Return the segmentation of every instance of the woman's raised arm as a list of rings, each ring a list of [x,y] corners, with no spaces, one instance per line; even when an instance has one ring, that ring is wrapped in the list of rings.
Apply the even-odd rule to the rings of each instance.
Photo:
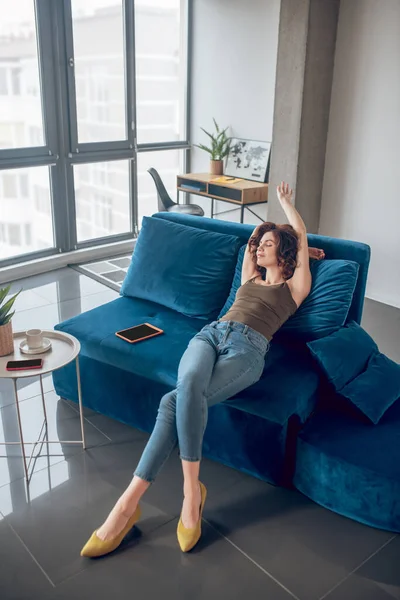
[[[289,187],[288,183],[282,182],[277,188],[278,198],[290,224],[294,229],[298,235],[299,239],[299,246],[297,256],[297,265],[292,278],[288,280],[293,298],[298,306],[300,305],[310,292],[312,279],[309,264],[309,252],[306,227],[303,220],[298,212],[292,204],[293,191]]]

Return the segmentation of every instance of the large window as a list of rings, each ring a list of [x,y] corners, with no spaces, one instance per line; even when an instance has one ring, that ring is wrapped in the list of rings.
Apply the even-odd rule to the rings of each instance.
[[[111,242],[123,242],[136,236],[143,216],[157,212],[157,193],[147,170],[151,166],[158,170],[171,194],[175,196],[176,175],[185,168],[186,153],[188,148],[186,95],[187,87],[188,7],[191,0],[32,0],[13,0],[11,10],[9,0],[0,0],[0,267],[24,260]]]

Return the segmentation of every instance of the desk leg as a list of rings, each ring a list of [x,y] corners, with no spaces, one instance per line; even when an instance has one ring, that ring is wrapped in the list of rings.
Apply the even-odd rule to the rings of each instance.
[[[79,405],[80,421],[81,427],[82,441],[83,449],[86,449],[84,427],[83,408],[82,403],[81,382],[80,373],[79,358],[79,354],[76,358],[76,369],[77,385]]]
[[[23,460],[26,479],[27,483],[29,481],[27,461],[26,459],[25,448],[22,429],[20,412],[18,395],[17,386],[17,379],[13,379],[14,389],[14,394],[16,405],[18,425],[20,441],[21,449]]]
[[[240,223],[243,223],[244,211],[244,209],[245,207],[243,203],[241,206],[240,221]]]
[[[212,198],[211,201],[211,218],[213,218],[214,214],[214,198]]]

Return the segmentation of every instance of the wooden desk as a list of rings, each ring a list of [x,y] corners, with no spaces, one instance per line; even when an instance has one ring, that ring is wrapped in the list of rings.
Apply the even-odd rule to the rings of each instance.
[[[208,173],[178,175],[177,180],[177,184],[178,202],[179,200],[179,192],[184,192],[201,196],[206,197],[211,199],[211,219],[215,215],[230,212],[237,209],[226,210],[218,213],[214,213],[214,200],[217,200],[231,203],[240,207],[240,222],[243,223],[244,209],[246,208],[261,221],[264,221],[249,206],[268,202],[268,184],[244,180],[235,183],[223,182],[214,182],[221,176],[212,175]]]

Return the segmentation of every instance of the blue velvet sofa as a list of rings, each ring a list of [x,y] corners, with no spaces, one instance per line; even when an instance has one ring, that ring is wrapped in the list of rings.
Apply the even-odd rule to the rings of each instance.
[[[218,318],[226,299],[233,294],[233,283],[238,279],[243,250],[254,227],[247,225],[172,213],[158,213],[147,220],[140,234],[120,298],[59,324],[56,328],[76,336],[81,342],[80,362],[84,406],[148,432],[153,428],[161,396],[175,386],[179,360],[189,341],[206,323]],[[324,502],[322,489],[328,472],[311,474],[306,471],[306,462],[315,460],[315,453],[329,445],[330,423],[359,435],[357,419],[349,425],[342,413],[332,415],[324,405],[327,383],[301,336],[292,335],[289,321],[288,327],[275,337],[266,358],[264,373],[259,382],[223,403],[210,408],[202,455],[274,484],[291,485],[293,481],[301,491],[330,508],[359,519],[356,505],[347,511],[338,509],[334,502]],[[364,244],[309,234],[309,245],[324,248],[328,261],[348,261],[357,267],[353,288],[344,291],[350,299],[343,323],[360,323],[370,256],[369,247]],[[115,331],[148,321],[166,332],[151,340],[131,345],[116,337]],[[73,364],[53,373],[55,390],[62,397],[77,401],[76,383]],[[296,465],[296,452],[303,455],[307,444],[307,459],[303,459],[306,476],[301,478],[301,469]],[[147,241],[155,252],[143,253],[145,231],[154,230]],[[371,429],[370,443],[378,444],[380,425]],[[400,408],[394,409],[394,420],[400,424]],[[322,296],[322,326],[325,326],[324,301]],[[212,259],[217,247],[222,249],[218,258]],[[194,273],[196,283],[188,285]],[[325,433],[318,437],[318,427]],[[157,254],[153,248],[161,244]],[[375,523],[368,517],[365,522]],[[388,527],[386,522],[377,525]]]

